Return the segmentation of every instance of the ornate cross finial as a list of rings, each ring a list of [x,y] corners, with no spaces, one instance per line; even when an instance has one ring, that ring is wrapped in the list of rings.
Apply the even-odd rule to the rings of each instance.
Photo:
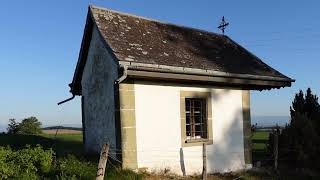
[[[228,27],[229,23],[225,21],[224,16],[222,18],[222,21],[218,27],[222,32],[223,36],[224,35],[224,31],[227,25]]]

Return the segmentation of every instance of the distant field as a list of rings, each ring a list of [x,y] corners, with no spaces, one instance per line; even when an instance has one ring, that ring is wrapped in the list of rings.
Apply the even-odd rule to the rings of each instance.
[[[55,135],[56,134],[42,134],[42,136],[47,138],[59,140],[64,141],[71,141],[82,142],[83,138],[82,133],[81,134],[77,133],[79,134],[57,134],[56,138]]]
[[[67,129],[58,129],[58,132],[57,132],[57,129],[46,129],[41,131],[46,134],[56,134],[56,131],[58,134],[80,134],[83,132],[79,130]]]
[[[68,141],[81,142],[82,144],[83,137],[82,132],[81,130],[69,129],[58,129],[58,132],[57,129],[46,129],[42,130],[43,134],[41,136],[52,139],[57,140],[64,141]],[[57,136],[56,134],[57,132]]]

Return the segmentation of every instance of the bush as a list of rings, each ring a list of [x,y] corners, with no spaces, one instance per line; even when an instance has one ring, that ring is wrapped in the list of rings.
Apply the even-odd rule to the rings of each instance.
[[[8,179],[13,176],[15,172],[14,163],[7,160],[8,157],[12,152],[10,148],[8,148],[0,147],[0,179]]]
[[[92,163],[84,161],[81,161],[74,156],[73,155],[69,155],[67,158],[63,159],[62,159],[57,162],[56,173],[57,174],[59,175],[60,179],[95,179],[96,175],[96,165],[95,167]]]
[[[28,117],[30,118],[23,119],[21,123],[18,123],[14,120],[16,119],[9,119],[9,122],[7,130],[9,134],[39,134],[42,132],[41,129],[41,122],[35,117]]]
[[[45,150],[39,145],[32,149],[29,145],[25,148],[15,151],[8,147],[0,147],[0,178],[3,179],[40,179],[41,176],[49,172],[52,168],[53,163],[54,153],[51,149],[49,150]]]
[[[55,160],[55,153],[51,149],[47,150],[44,149],[39,145],[33,148],[29,146],[18,150],[14,150],[8,147],[0,147],[0,179],[18,179],[29,180],[45,179],[66,180],[75,180],[82,179],[87,180],[95,179],[97,170],[97,163],[83,160],[76,157],[72,155],[70,155],[65,158]],[[142,175],[140,175],[132,171],[128,170],[122,170],[114,167],[107,163],[107,167],[105,179],[115,180],[122,179],[142,179]]]

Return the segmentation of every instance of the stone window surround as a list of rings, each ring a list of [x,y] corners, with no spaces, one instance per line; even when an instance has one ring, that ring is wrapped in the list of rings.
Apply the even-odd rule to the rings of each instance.
[[[180,91],[180,110],[181,130],[181,143],[182,147],[197,146],[202,146],[203,143],[207,144],[211,144],[213,143],[212,136],[212,113],[211,92],[190,91],[189,91]],[[205,139],[193,140],[188,140],[187,142],[186,129],[186,120],[185,103],[185,99],[188,98],[205,98],[207,103],[206,107],[207,109],[207,136],[209,138]]]

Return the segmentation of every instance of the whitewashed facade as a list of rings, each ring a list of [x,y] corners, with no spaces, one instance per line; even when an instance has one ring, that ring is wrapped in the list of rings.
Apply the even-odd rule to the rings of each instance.
[[[243,169],[246,167],[244,159],[242,96],[242,90],[235,90],[212,88],[200,88],[171,86],[151,85],[141,84],[138,82],[134,85],[135,89],[137,151],[138,167],[142,168],[146,167],[150,170],[159,170],[168,169],[174,173],[187,175],[198,174],[202,172],[202,146],[181,147],[181,142],[180,101],[180,91],[190,91],[211,92],[212,110],[212,122],[213,144],[207,146],[207,168],[209,173],[218,172],[225,172]]]

